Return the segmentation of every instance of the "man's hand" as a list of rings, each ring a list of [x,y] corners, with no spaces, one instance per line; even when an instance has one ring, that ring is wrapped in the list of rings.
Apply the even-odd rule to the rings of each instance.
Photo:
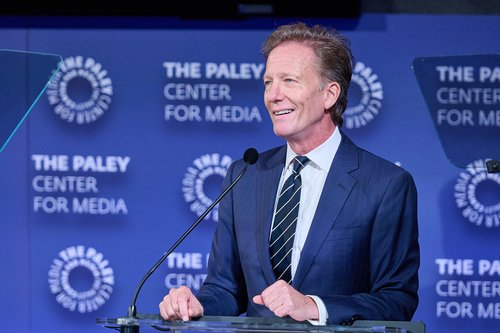
[[[268,287],[259,295],[253,296],[253,301],[257,304],[264,305],[272,311],[276,316],[280,317],[289,316],[298,321],[311,320],[317,320],[319,317],[318,307],[312,298],[302,294],[282,280],[279,280]]]
[[[194,295],[189,288],[182,286],[183,287],[171,289],[167,295],[163,299],[159,306],[161,316],[166,320],[173,320],[180,319],[184,321],[187,321],[194,317],[198,317],[203,315],[203,307],[196,297]]]

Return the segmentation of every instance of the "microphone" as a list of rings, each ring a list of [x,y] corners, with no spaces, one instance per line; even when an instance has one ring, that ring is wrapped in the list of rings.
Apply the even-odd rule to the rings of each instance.
[[[487,172],[490,173],[500,173],[500,160],[490,160],[486,162]]]
[[[259,154],[255,148],[248,148],[243,155],[243,159],[245,163],[243,170],[240,173],[220,195],[186,231],[143,277],[136,289],[131,304],[128,309],[128,317],[132,317],[135,318],[137,314],[136,302],[140,291],[145,282],[156,270],[164,261],[178,246],[191,232],[222,199],[236,184],[247,170],[248,166],[254,164],[258,159]],[[138,329],[133,331],[125,330],[120,332],[138,332]]]

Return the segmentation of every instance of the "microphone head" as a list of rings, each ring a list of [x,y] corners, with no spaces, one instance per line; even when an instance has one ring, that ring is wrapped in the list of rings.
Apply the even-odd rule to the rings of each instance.
[[[250,165],[254,164],[258,159],[259,155],[259,154],[255,148],[248,148],[245,152],[243,158],[244,162]]]

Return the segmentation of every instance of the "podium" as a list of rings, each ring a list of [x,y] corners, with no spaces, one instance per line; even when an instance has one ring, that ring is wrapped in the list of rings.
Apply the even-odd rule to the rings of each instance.
[[[367,333],[371,332],[386,333],[425,333],[425,326],[423,322],[419,321],[412,322],[404,321],[374,321],[358,320],[354,322],[352,326],[341,326],[335,325],[315,326],[307,322],[298,322],[290,318],[265,318],[247,317],[215,316],[203,316],[198,319],[190,321],[163,321],[159,315],[139,315],[138,318],[129,317],[96,319],[97,324],[106,328],[118,330],[122,333],[128,333],[168,331],[173,333],[196,332],[204,332],[221,333],[225,332],[244,333],[284,333],[288,332],[297,333],[335,333],[339,332],[350,333]]]
[[[28,115],[56,73],[57,73],[62,62],[62,58],[58,55],[14,50],[0,49],[0,152],[3,150],[16,131],[21,125]]]

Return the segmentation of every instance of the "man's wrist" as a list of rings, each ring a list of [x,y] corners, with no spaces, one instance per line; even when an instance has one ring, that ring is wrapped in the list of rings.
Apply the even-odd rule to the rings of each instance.
[[[313,325],[326,325],[328,318],[328,313],[325,305],[323,301],[318,296],[312,295],[307,295],[309,298],[313,300],[317,308],[318,313],[318,317],[314,319],[312,318],[307,320]]]

